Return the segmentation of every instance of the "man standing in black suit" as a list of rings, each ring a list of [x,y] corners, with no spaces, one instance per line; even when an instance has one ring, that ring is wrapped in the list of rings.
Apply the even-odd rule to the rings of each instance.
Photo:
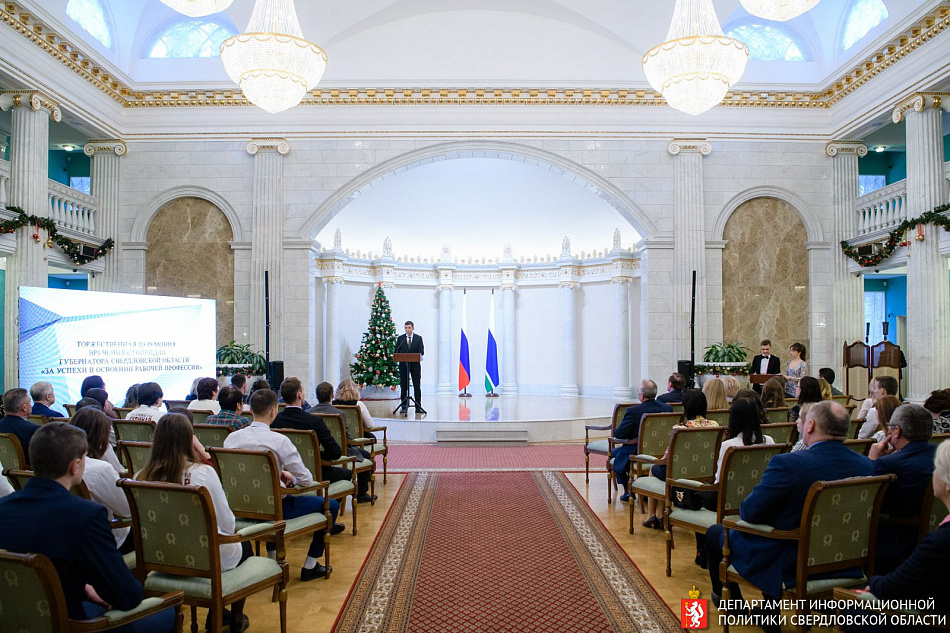
[[[771,343],[769,339],[761,340],[760,347],[761,353],[753,358],[751,365],[751,374],[781,374],[781,362],[779,357],[771,354]],[[757,393],[762,394],[762,384],[755,384],[754,389]]]
[[[415,408],[417,412],[424,413],[421,404],[421,362],[399,363],[401,392],[402,401],[401,406],[402,413],[405,414],[409,406],[408,399],[409,381],[411,375],[414,391]],[[405,333],[397,338],[395,353],[417,353],[424,356],[424,347],[422,337],[413,333],[414,325],[412,321],[406,321],[405,326]]]

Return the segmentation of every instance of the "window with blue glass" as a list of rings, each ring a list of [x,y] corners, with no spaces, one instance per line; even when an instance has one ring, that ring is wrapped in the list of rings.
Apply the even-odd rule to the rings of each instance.
[[[872,30],[888,18],[888,12],[883,0],[855,0],[851,6],[846,18],[841,41],[842,50],[848,50]]]
[[[69,0],[66,7],[66,15],[77,23],[94,38],[107,48],[112,48],[112,32],[103,6],[100,0]]]
[[[812,57],[810,49],[801,37],[791,29],[778,23],[757,19],[752,19],[731,24],[725,36],[740,40],[748,46],[750,53],[750,59],[762,61],[811,61]]]
[[[177,20],[162,27],[145,51],[145,57],[152,58],[207,58],[219,56],[220,45],[226,39],[236,34],[236,30],[219,18],[201,18]]]

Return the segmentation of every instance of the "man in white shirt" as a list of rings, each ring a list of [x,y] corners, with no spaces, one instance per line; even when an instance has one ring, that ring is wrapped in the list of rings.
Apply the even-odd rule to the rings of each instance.
[[[163,392],[160,386],[154,382],[147,382],[141,384],[138,391],[138,397],[139,407],[130,412],[125,419],[130,420],[152,421],[157,423],[166,412],[163,406]]]
[[[269,451],[276,457],[282,483],[289,487],[299,484],[305,486],[311,484],[313,479],[292,442],[285,436],[272,431],[270,427],[277,414],[278,406],[277,394],[270,389],[261,389],[254,392],[251,398],[251,408],[254,421],[246,428],[230,433],[224,443],[224,448]],[[326,529],[314,533],[305,563],[301,572],[301,580],[306,581],[326,576],[332,568],[319,564],[318,559],[323,556]],[[292,519],[312,513],[323,513],[324,501],[322,497],[298,495],[282,497],[283,519]],[[333,526],[330,533],[335,534],[342,532],[346,527],[335,523],[340,504],[331,498],[329,505],[332,518],[330,522]],[[269,544],[268,551],[274,547]]]

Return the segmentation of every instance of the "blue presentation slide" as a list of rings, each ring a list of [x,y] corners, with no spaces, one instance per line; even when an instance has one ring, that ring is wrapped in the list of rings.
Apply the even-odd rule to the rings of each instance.
[[[80,399],[80,387],[84,378],[94,374],[102,377],[113,403],[119,407],[124,401],[127,388],[135,383],[158,382],[167,399],[183,400],[189,392],[195,377],[215,377],[216,367],[215,300],[26,287],[19,287],[19,384],[26,389],[40,380],[53,383],[57,404],[74,403]]]

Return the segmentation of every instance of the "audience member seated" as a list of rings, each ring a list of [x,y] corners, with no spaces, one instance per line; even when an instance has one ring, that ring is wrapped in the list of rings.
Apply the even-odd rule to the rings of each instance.
[[[250,390],[249,397],[253,396],[253,393],[261,389],[270,390],[270,386],[268,382],[264,379],[257,379],[252,385]]]
[[[722,378],[726,399],[728,403],[731,403],[741,388],[741,385],[737,377],[729,375]]]
[[[929,411],[917,404],[906,404],[896,408],[887,425],[885,438],[871,446],[869,457],[874,463],[875,475],[894,473],[898,479],[887,487],[880,512],[892,518],[910,517],[919,513],[925,491],[933,473],[936,446],[929,442],[932,435],[933,421]],[[901,562],[910,555],[917,541],[918,526],[901,526],[882,522],[878,529],[875,571],[886,574],[896,569]],[[892,397],[884,396],[881,400]]]
[[[876,402],[886,395],[892,396],[896,398],[898,390],[898,384],[896,379],[891,376],[882,376],[874,379],[871,383],[870,397],[871,405],[867,409],[864,415],[865,422],[859,431],[858,439],[865,439],[871,437],[874,433],[878,431],[879,425],[878,413],[874,406]]]
[[[125,396],[125,400],[122,406],[124,408],[131,408],[133,409],[139,406],[138,397],[138,390],[141,384],[137,383],[132,385],[128,388]]]
[[[740,505],[740,518],[750,523],[768,525],[781,530],[790,530],[799,527],[806,497],[810,487],[815,481],[874,475],[871,460],[847,448],[843,442],[850,427],[849,415],[844,407],[832,401],[824,401],[810,407],[802,425],[802,436],[809,450],[773,456],[759,483]],[[767,599],[774,600],[780,598],[783,585],[793,586],[799,542],[790,540],[778,541],[735,531],[730,534],[730,562],[742,576],[760,590]],[[714,604],[718,604],[722,591],[719,564],[722,560],[723,526],[716,523],[706,533],[706,547]],[[732,598],[740,598],[740,593],[737,587],[732,588]],[[835,572],[839,577],[845,572]]]
[[[789,409],[787,418],[789,422],[796,422],[799,418],[801,414],[801,406],[807,403],[814,403],[823,402],[818,379],[810,376],[803,376],[797,384],[796,389],[797,404],[793,407]]]
[[[18,438],[25,457],[29,464],[29,447],[32,437],[41,426],[27,420],[31,410],[31,399],[26,390],[21,388],[15,388],[7,391],[3,396],[3,407],[6,414],[0,421],[0,433],[12,433]]]
[[[163,392],[160,386],[154,382],[147,382],[140,385],[137,396],[139,404],[137,408],[131,411],[126,417],[127,420],[150,420],[156,422],[165,414],[163,407]]]
[[[205,464],[214,467],[214,462],[209,451],[200,442],[197,437],[193,435],[193,449],[196,456]],[[192,411],[184,407],[172,407],[159,421],[169,414],[183,415],[189,422],[193,426],[195,422],[194,415]]]
[[[768,419],[759,394],[755,391],[747,388],[748,389],[741,389],[737,394],[733,402],[734,405],[736,399],[746,399],[751,400],[758,414],[760,424],[768,424]]]
[[[711,411],[725,410],[729,408],[729,404],[726,398],[725,387],[721,379],[717,378],[711,378],[703,384],[702,390],[706,397],[708,410]]]
[[[844,395],[841,391],[834,386],[836,375],[833,369],[828,367],[820,368],[818,372],[819,378],[824,379],[830,386],[832,395],[838,395],[836,396]]]
[[[648,413],[672,413],[672,408],[669,404],[656,401],[657,389],[656,383],[651,380],[642,380],[637,391],[640,404],[628,408],[621,422],[615,432],[615,437],[636,442],[639,438],[639,430],[642,417]],[[630,500],[628,489],[629,478],[628,473],[630,456],[637,454],[637,444],[625,444],[614,448],[611,455],[614,460],[614,472],[618,482],[624,488],[624,493],[619,499],[625,502]]]
[[[132,610],[144,597],[144,589],[129,570],[115,544],[106,507],[70,494],[69,490],[83,479],[87,443],[85,434],[79,429],[63,422],[53,422],[45,425],[37,432],[31,445],[31,461],[35,474],[23,489],[0,499],[0,548],[19,553],[38,553],[50,558],[57,571],[70,619],[86,619],[100,616],[109,609]],[[170,609],[135,623],[123,631],[146,632],[169,632],[175,629],[174,610]]]
[[[939,434],[950,433],[950,389],[945,389],[932,392],[923,405],[932,415],[934,423],[934,433]]]
[[[368,408],[360,399],[360,392],[355,382],[351,379],[344,379],[339,385],[336,392],[336,396],[332,402],[333,405],[357,406],[359,410],[363,428],[375,427],[375,422],[369,412]],[[367,431],[363,434],[365,438],[376,440],[376,436]]]
[[[208,424],[214,424],[230,426],[234,430],[238,430],[245,427],[251,423],[248,419],[240,416],[239,413],[243,411],[243,395],[235,386],[227,386],[220,390],[217,401],[220,407],[219,413],[209,416],[204,422]]]
[[[235,388],[241,393],[243,402],[247,403],[249,398],[247,391],[248,387],[247,378],[245,375],[239,373],[231,376],[230,381],[230,385]]]
[[[870,436],[875,442],[879,442],[885,437],[887,428],[894,411],[903,404],[896,396],[884,395],[876,400],[872,410],[875,411],[878,427]],[[863,430],[866,425],[862,425]],[[858,438],[862,440],[868,438]]]
[[[784,383],[780,377],[770,378],[764,385],[761,398],[763,407],[767,409],[778,408],[786,408],[784,388]]]
[[[290,487],[299,484],[306,486],[314,482],[311,474],[304,465],[299,454],[290,439],[270,429],[277,414],[277,394],[269,389],[260,389],[255,391],[251,398],[253,422],[246,428],[230,433],[224,443],[224,447],[230,449],[267,450],[275,456],[283,485]],[[301,580],[306,581],[326,576],[328,569],[317,561],[324,553],[325,529],[314,533],[301,574]],[[323,513],[324,497],[299,495],[282,497],[284,519],[290,519],[316,512]],[[327,521],[333,526],[333,533],[343,532],[344,527],[335,523],[340,503],[331,499],[329,503],[331,514]],[[276,548],[268,543],[268,552]]]
[[[327,382],[322,382],[316,388],[317,404],[309,408],[307,412],[318,414],[325,413],[342,415],[344,413],[331,404],[334,394],[333,386]],[[369,495],[369,484],[371,476],[375,469],[375,463],[373,470],[362,472],[357,475],[358,493],[357,502],[364,503],[374,501],[378,497]],[[359,461],[366,459],[372,460],[372,454],[354,444],[349,444],[347,448],[347,455],[355,458]],[[350,441],[354,439],[346,428],[346,439]]]
[[[832,391],[831,386],[824,378],[819,377],[818,380],[819,384],[819,388],[822,400],[831,400],[833,395]]]
[[[100,389],[104,391],[106,388],[104,380],[98,375],[92,375],[85,378],[80,389],[80,394],[81,398],[87,397],[89,391],[93,389]],[[101,405],[105,414],[112,419],[116,419],[120,416],[116,414],[114,406],[108,399],[108,394],[106,394],[106,402]]]
[[[119,479],[119,474],[114,465],[103,458],[107,452],[114,454],[109,443],[109,434],[112,424],[111,420],[100,410],[91,407],[87,407],[78,412],[70,419],[70,423],[85,432],[88,447],[84,462],[83,480],[87,487],[93,500],[107,508],[110,521],[115,517],[130,517],[131,513],[125,493],[115,484]],[[112,529],[117,547],[125,554],[134,551],[134,540],[128,537],[130,528]]]
[[[687,382],[686,377],[679,373],[673,373],[669,376],[668,383],[668,392],[657,396],[656,400],[660,402],[668,403],[681,403],[683,400],[684,392]]]
[[[207,377],[199,379],[196,392],[197,398],[189,402],[188,409],[194,411],[210,411],[214,414],[220,413],[221,407],[217,400],[219,389],[219,384],[216,378]]]
[[[69,417],[60,411],[50,408],[55,402],[55,396],[53,386],[50,382],[40,381],[31,386],[30,393],[33,403],[31,414],[46,416],[47,418],[58,417],[60,418]]]
[[[0,476],[0,499],[12,493],[14,490],[12,486],[6,477]],[[1,462],[0,465],[0,472],[2,472],[4,468]]]
[[[87,391],[84,399],[93,399],[99,404],[103,412],[111,419],[118,419],[120,417],[111,403],[108,398],[108,394],[103,388],[94,388]]]
[[[194,379],[189,392],[185,397],[185,401],[190,402],[198,398],[197,393],[197,386],[202,379],[203,378],[199,377]]]
[[[193,448],[195,444],[192,425],[185,415],[170,413],[162,417],[156,427],[149,461],[140,473],[135,474],[137,480],[205,487],[209,493],[212,501],[219,535],[229,536],[235,534],[235,517],[229,506],[217,472],[212,466],[201,463]],[[252,555],[251,543],[246,541],[242,543],[226,543],[219,546],[222,572],[234,569]],[[224,621],[231,624],[231,631],[242,631],[248,629],[248,619],[243,613],[245,599],[231,603],[231,612],[225,612]],[[210,630],[210,614],[206,629]]]

